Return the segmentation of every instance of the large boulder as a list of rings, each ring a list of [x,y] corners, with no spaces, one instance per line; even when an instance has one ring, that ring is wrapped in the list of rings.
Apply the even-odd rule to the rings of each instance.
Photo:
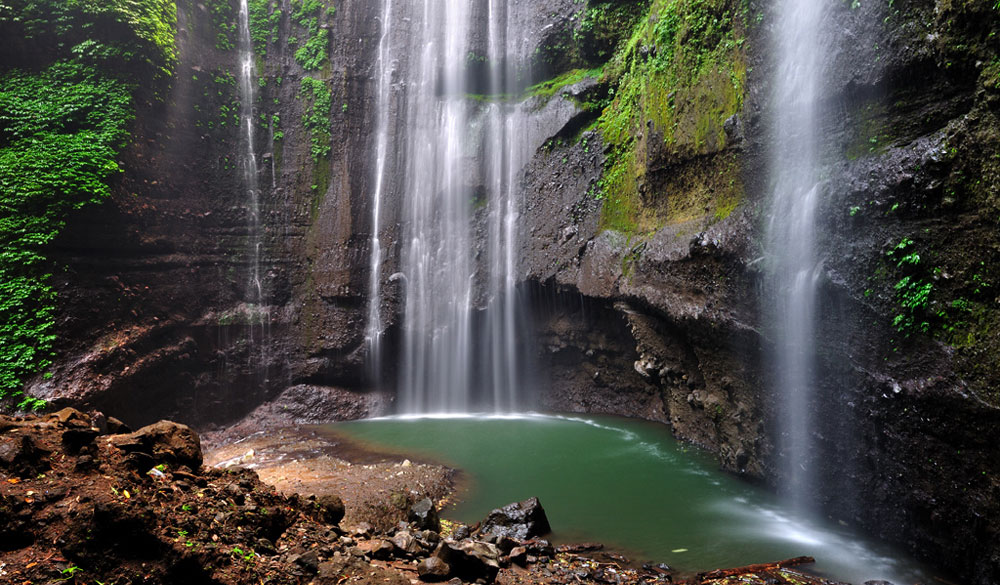
[[[468,581],[474,581],[481,578],[491,581],[496,575],[500,568],[501,552],[496,545],[481,541],[469,539],[458,541],[448,539],[440,544],[432,555],[441,559],[449,566],[454,574]]]
[[[418,576],[425,582],[433,582],[442,581],[448,578],[451,573],[451,568],[444,560],[436,556],[431,556],[421,561],[417,567]]]
[[[107,438],[110,443],[127,454],[139,454],[151,456],[146,461],[180,466],[184,465],[197,470],[203,462],[199,436],[189,426],[169,421],[162,420],[129,434],[123,435],[113,435]]]
[[[435,506],[430,498],[423,498],[412,505],[409,510],[408,515],[409,522],[419,530],[427,530],[440,531],[440,521]]]
[[[544,510],[536,496],[524,501],[513,503],[492,511],[482,523],[476,535],[479,539],[491,542],[496,542],[505,537],[520,541],[524,541],[548,533],[551,529]]]

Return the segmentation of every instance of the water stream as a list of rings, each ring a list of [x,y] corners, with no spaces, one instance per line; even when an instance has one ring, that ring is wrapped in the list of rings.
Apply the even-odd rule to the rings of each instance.
[[[371,216],[370,271],[369,281],[367,322],[365,339],[368,351],[368,364],[372,381],[377,387],[382,369],[382,338],[385,330],[381,311],[383,268],[382,219],[382,207],[393,170],[390,165],[390,141],[392,134],[391,104],[394,68],[391,39],[393,27],[393,0],[384,0],[381,15],[381,26],[376,66],[378,72],[377,87],[377,119],[374,188],[371,198]]]
[[[627,552],[634,559],[664,562],[682,571],[698,571],[810,555],[817,559],[814,570],[824,576],[856,583],[885,578],[899,585],[931,582],[916,562],[833,521],[805,517],[788,508],[768,492],[719,471],[716,462],[704,452],[677,442],[662,425],[611,417],[528,416],[391,418],[342,423],[326,427],[334,434],[375,447],[460,468],[467,480],[454,508],[445,510],[444,516],[471,524],[483,518],[492,508],[536,495],[546,509],[557,542],[598,541]]]
[[[778,21],[775,27],[775,54],[778,60],[774,85],[774,114],[771,174],[774,182],[766,244],[770,265],[770,321],[775,330],[775,352],[773,360],[778,398],[781,404],[779,426],[781,432],[780,445],[788,488],[796,506],[805,508],[814,487],[813,471],[807,463],[813,446],[810,431],[814,426],[811,416],[810,400],[815,386],[814,364],[816,295],[820,269],[814,237],[816,208],[820,191],[818,167],[818,103],[821,93],[823,75],[820,56],[823,49],[820,31],[825,2],[821,0],[779,0],[777,9]]]
[[[250,367],[265,376],[268,328],[270,322],[262,276],[263,229],[261,191],[259,183],[259,170],[255,148],[256,121],[254,115],[254,107],[258,80],[255,63],[255,55],[250,33],[248,0],[240,0],[238,19],[238,51],[240,64],[238,79],[238,86],[240,105],[240,142],[241,150],[240,163],[248,213],[247,242],[249,265],[244,309],[250,336],[251,358]]]
[[[517,92],[513,70],[521,60],[519,37],[509,34],[513,1],[490,0],[484,13],[462,0],[397,3],[387,0],[383,9],[383,27],[391,27],[393,22],[407,21],[412,30],[404,46],[394,47],[384,31],[379,50],[380,74],[380,117],[386,117],[387,51],[406,56],[405,139],[395,143],[405,149],[399,157],[403,179],[401,269],[404,302],[399,406],[402,412],[466,412],[474,408],[506,413],[518,407],[517,392],[523,385],[516,337],[519,305],[515,288],[515,271],[520,175],[526,157],[523,110],[503,97]],[[470,99],[474,84],[472,69],[481,66],[489,71],[486,99]],[[372,243],[373,296],[379,293],[381,250],[378,240]],[[380,318],[374,297],[369,312],[369,340],[377,340]],[[377,161],[391,158],[382,145],[387,130],[380,130]],[[381,197],[384,168],[377,170],[376,196]],[[481,395],[471,396],[469,388],[485,388]],[[485,50],[484,66],[476,55]],[[484,46],[473,44],[482,35]]]

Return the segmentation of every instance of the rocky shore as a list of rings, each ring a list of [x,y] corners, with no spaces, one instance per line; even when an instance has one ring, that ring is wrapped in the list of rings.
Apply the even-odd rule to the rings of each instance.
[[[596,544],[554,546],[542,538],[551,528],[537,498],[503,506],[472,527],[441,520],[437,512],[449,477],[428,464],[347,465],[338,475],[367,477],[345,502],[335,494],[304,495],[283,492],[262,481],[255,471],[235,465],[226,468],[205,466],[200,437],[187,426],[163,420],[133,432],[113,418],[66,409],[43,417],[0,417],[0,582],[25,585],[58,583],[143,584],[290,584],[341,585],[348,583],[411,585],[422,582],[525,584],[540,583],[586,583],[617,584],[678,582],[680,576],[664,565],[636,565]],[[830,584],[788,567],[810,559],[794,559],[788,562],[701,574],[682,581],[691,584],[765,583]],[[423,480],[431,481],[429,490],[412,489]],[[363,505],[350,501],[364,492]]]

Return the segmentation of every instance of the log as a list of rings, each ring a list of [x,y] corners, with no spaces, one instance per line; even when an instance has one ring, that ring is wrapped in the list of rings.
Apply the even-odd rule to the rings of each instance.
[[[814,557],[803,556],[772,563],[767,563],[755,564],[729,569],[720,569],[698,574],[696,582],[700,582],[727,578],[728,577],[774,570],[789,567],[815,563]]]

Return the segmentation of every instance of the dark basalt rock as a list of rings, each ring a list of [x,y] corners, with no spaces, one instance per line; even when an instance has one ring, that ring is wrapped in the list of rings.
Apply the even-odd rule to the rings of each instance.
[[[440,530],[440,523],[435,506],[429,498],[425,498],[413,504],[410,508],[408,516],[410,523],[420,530],[430,530],[435,532]]]
[[[549,533],[551,529],[544,510],[536,496],[524,501],[513,503],[492,511],[483,522],[476,534],[478,538],[492,542],[496,542],[505,537],[522,541]]]
[[[336,525],[342,520],[345,514],[345,507],[341,498],[335,495],[322,495],[315,501],[315,511],[314,516],[318,522],[327,524]]]
[[[49,451],[37,447],[30,437],[25,436],[17,437],[5,436],[0,445],[0,467],[9,473],[22,479],[36,476],[49,469],[50,465],[48,461]]]

